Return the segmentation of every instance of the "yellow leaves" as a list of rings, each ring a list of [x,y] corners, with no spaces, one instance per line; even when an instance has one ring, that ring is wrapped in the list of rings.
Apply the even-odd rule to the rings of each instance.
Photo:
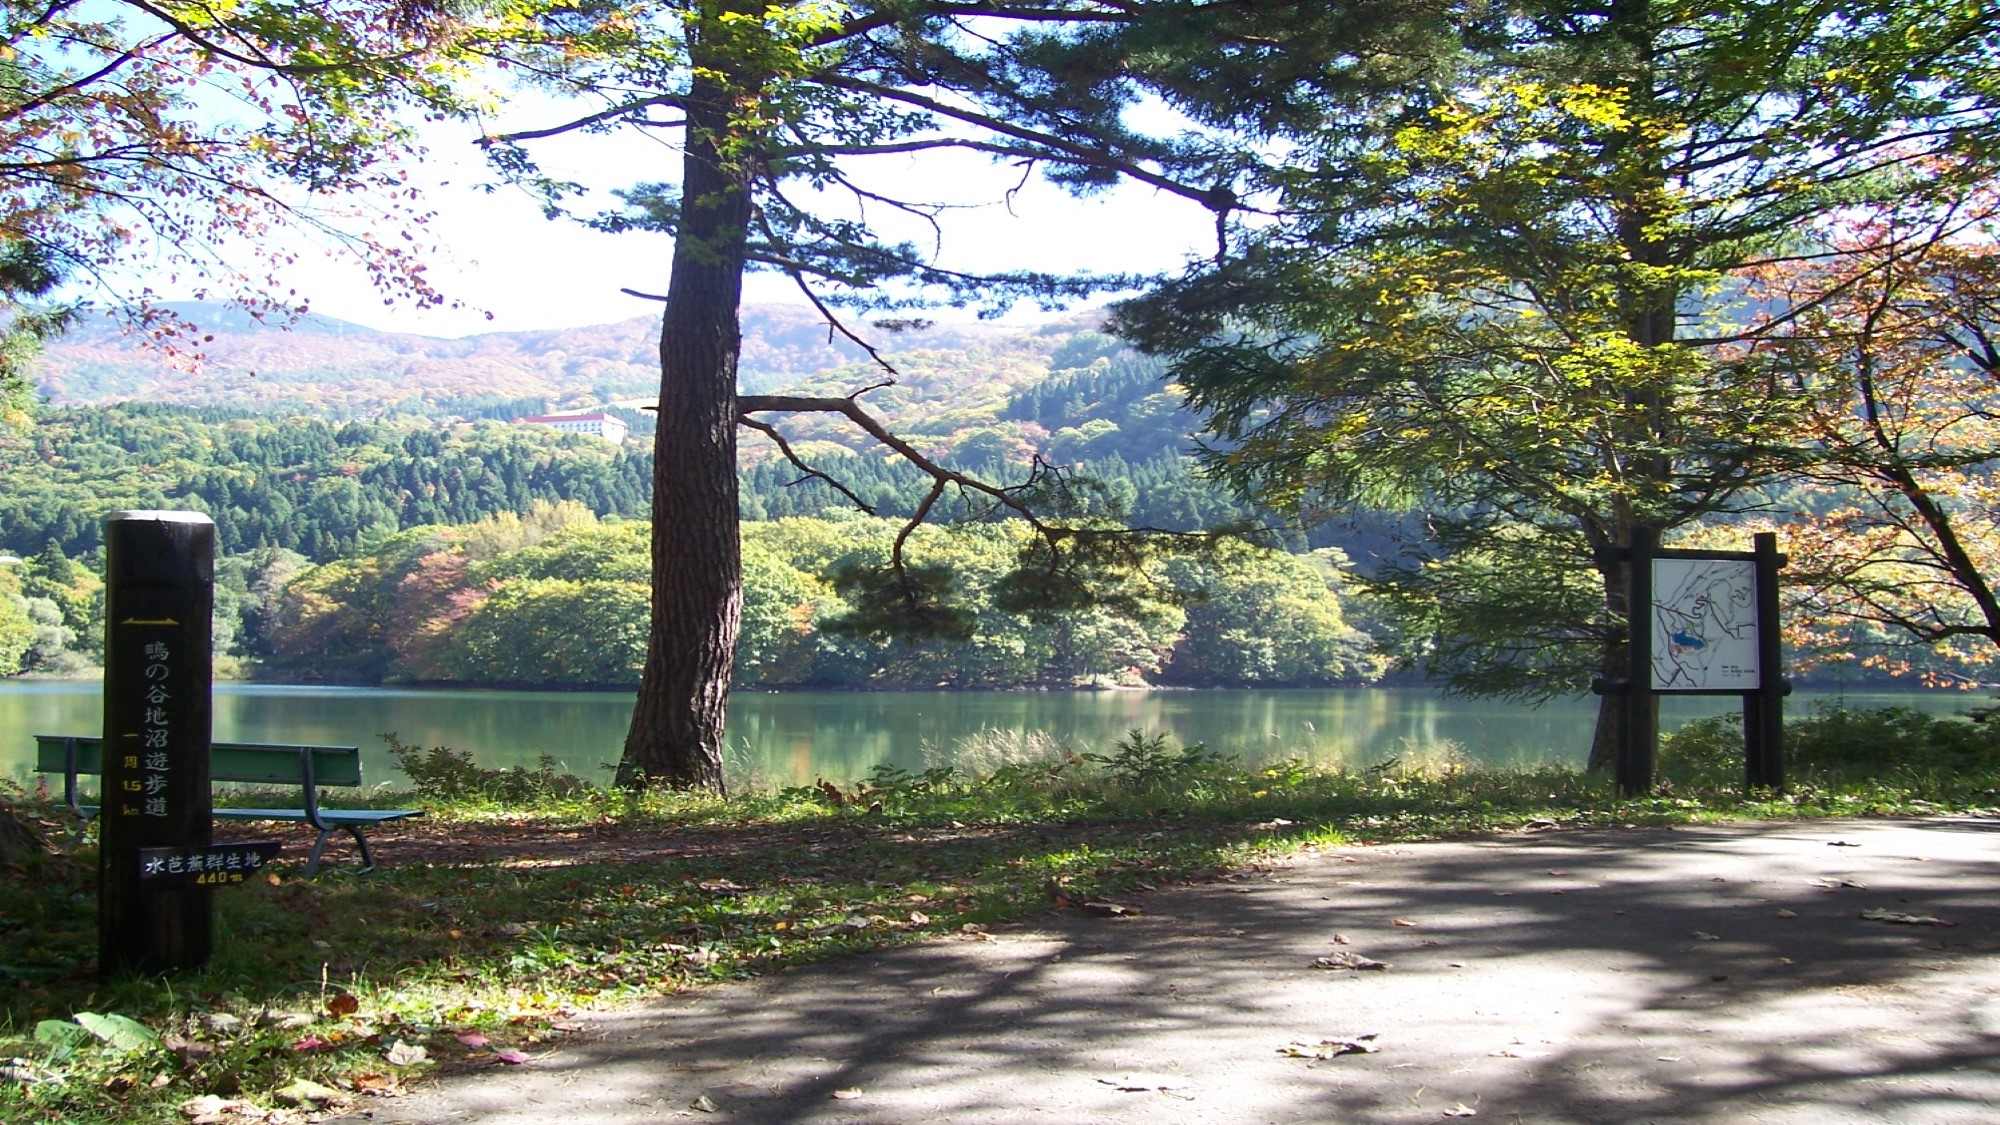
[[[1591,124],[1609,128],[1627,128],[1633,123],[1629,113],[1630,91],[1623,88],[1610,88],[1589,84],[1580,84],[1567,89],[1559,98],[1560,107],[1572,116]]]

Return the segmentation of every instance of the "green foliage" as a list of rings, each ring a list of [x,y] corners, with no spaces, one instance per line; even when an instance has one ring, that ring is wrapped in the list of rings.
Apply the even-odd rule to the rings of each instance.
[[[920,584],[916,601],[883,564],[900,525],[891,520],[856,517],[827,521],[791,519],[745,525],[742,546],[745,598],[737,655],[739,683],[768,685],[977,686],[1120,684],[1166,674],[1185,684],[1356,682],[1380,674],[1363,635],[1346,625],[1331,563],[1247,549],[1160,564],[1160,571],[1105,582],[1099,598],[1063,610],[1045,604],[1014,608],[1002,598],[1028,532],[1006,523],[922,529],[910,539],[910,579]],[[292,674],[347,681],[408,681],[530,685],[622,685],[634,682],[645,649],[648,528],[642,523],[568,525],[531,544],[507,549],[494,530],[512,517],[466,528],[419,528],[391,537],[378,553],[309,569],[259,610],[270,666]],[[881,620],[894,615],[949,614],[950,629],[889,631]],[[1196,584],[1208,597],[1183,610],[1177,590]],[[842,573],[865,575],[866,586],[838,587]],[[474,543],[499,552],[476,562],[468,557]],[[1170,653],[1187,662],[1162,672]]]
[[[741,544],[744,592],[741,626],[736,645],[736,674],[740,682],[799,682],[814,677],[815,618],[839,613],[824,584],[753,538]]]
[[[18,578],[11,567],[0,567],[0,675],[12,675],[22,669],[24,659],[36,640],[37,632]]]
[[[442,663],[462,678],[488,683],[537,686],[636,685],[647,642],[649,596],[646,586],[638,582],[561,580],[525,578],[504,583],[455,625],[450,635],[450,654]]]
[[[1744,487],[1786,471],[1786,448],[1804,440],[1797,384],[1774,373],[1771,342],[1790,319],[1783,305],[1746,307],[1745,286],[1775,262],[1839,251],[1856,203],[1914,196],[1948,203],[1990,174],[1996,96],[1988,19],[1952,5],[1872,3],[1825,11],[1763,0],[1709,3],[1437,9],[1435,66],[1384,84],[1297,88],[1320,112],[1277,124],[1286,155],[1262,182],[1269,196],[1211,260],[1119,312],[1122,333],[1173,362],[1173,376],[1210,420],[1210,464],[1250,499],[1307,521],[1343,508],[1394,503],[1468,517],[1450,549],[1479,549],[1481,568],[1505,573],[1520,550],[1547,555],[1552,536],[1584,566],[1595,549],[1626,544],[1634,527],[1678,528],[1736,504]],[[1618,615],[1608,593],[1597,610],[1565,595],[1538,604],[1568,614],[1539,631],[1539,644],[1597,644],[1563,669],[1589,659],[1616,675],[1623,655],[1600,626]],[[1532,690],[1536,648],[1495,641],[1503,631],[1431,596],[1424,623],[1474,633],[1441,641],[1485,662],[1526,657],[1530,670],[1497,683],[1502,691]],[[1192,112],[1266,131],[1265,106],[1228,88],[1187,87],[1174,96]]]
[[[1232,756],[1211,750],[1201,743],[1178,748],[1170,734],[1161,732],[1150,735],[1136,728],[1114,744],[1109,754],[1084,753],[1082,759],[1099,767],[1111,785],[1128,793],[1150,793],[1163,790],[1186,790],[1199,780],[1207,779],[1231,770],[1236,763]]]
[[[1386,647],[1396,662],[1459,692],[1543,701],[1584,691],[1603,669],[1601,653],[1623,633],[1608,615],[1604,586],[1583,536],[1572,529],[1497,525],[1458,530],[1446,525],[1437,539],[1360,583],[1369,604],[1387,620]]]
[[[1167,582],[1177,588],[1198,591],[1185,608],[1186,626],[1161,677],[1164,682],[1209,685],[1291,685],[1368,682],[1381,676],[1384,663],[1374,653],[1374,637],[1348,624],[1341,597],[1347,587],[1340,555],[1330,549],[1307,557],[1236,546],[1211,557],[1171,558],[1162,566]]]
[[[46,244],[18,238],[18,227],[0,242],[0,433],[22,430],[29,422],[35,403],[33,371],[45,341],[60,334],[72,318],[73,307],[38,303],[62,284],[62,265],[55,250]]]
[[[1979,776],[2000,768],[2000,728],[1989,722],[1929,714],[1905,707],[1857,709],[1822,703],[1809,715],[1787,721],[1785,728],[1786,767],[1806,786],[1827,779],[1893,778],[1935,773]],[[1661,739],[1659,773],[1675,783],[1740,784],[1744,773],[1741,716],[1721,715],[1690,723]]]
[[[535,770],[518,766],[495,770],[476,765],[469,753],[438,745],[426,750],[401,741],[394,732],[381,735],[391,756],[423,800],[459,806],[491,804],[506,807],[572,797],[594,791],[590,783],[563,770],[552,755],[543,753]]]

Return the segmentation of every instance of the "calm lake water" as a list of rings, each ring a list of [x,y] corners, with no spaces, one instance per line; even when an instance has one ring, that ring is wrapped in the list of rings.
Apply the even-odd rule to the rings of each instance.
[[[735,784],[808,784],[817,778],[855,780],[885,761],[914,769],[1039,732],[1079,749],[1103,750],[1130,729],[1171,732],[1182,743],[1202,742],[1253,762],[1299,757],[1324,765],[1366,765],[1390,758],[1413,758],[1453,745],[1481,762],[1500,766],[1584,761],[1596,705],[1594,699],[1565,700],[1536,709],[1496,702],[1452,699],[1420,687],[1327,690],[1241,691],[741,693],[731,699],[729,771]],[[545,752],[575,773],[606,778],[621,746],[633,704],[630,693],[559,693],[373,689],[229,684],[216,687],[214,735],[217,740],[361,745],[370,782],[399,779],[379,735],[392,731],[406,742],[463,749],[490,766],[531,765]],[[102,704],[97,682],[0,682],[0,776],[25,778],[32,770],[34,733],[97,733]],[[1819,700],[1843,699],[1855,707],[1903,703],[1942,715],[1989,701],[1976,693],[1799,692],[1788,701],[1789,713],[1804,714]],[[1736,708],[1733,697],[1668,700],[1663,725]]]

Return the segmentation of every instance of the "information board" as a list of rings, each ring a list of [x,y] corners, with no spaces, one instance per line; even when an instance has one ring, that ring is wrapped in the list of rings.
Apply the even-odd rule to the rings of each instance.
[[[1752,692],[1760,686],[1759,636],[1757,627],[1756,566],[1751,560],[1659,557],[1652,562],[1652,634],[1651,644],[1652,690],[1660,692]]]

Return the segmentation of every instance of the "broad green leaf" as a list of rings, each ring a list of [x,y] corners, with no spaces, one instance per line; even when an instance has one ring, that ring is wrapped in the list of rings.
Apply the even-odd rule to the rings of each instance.
[[[125,1052],[139,1051],[159,1044],[160,1038],[158,1034],[138,1021],[115,1013],[103,1014],[79,1011],[75,1016],[76,1023],[93,1036],[114,1050]]]
[[[44,1019],[36,1025],[34,1038],[37,1043],[51,1048],[58,1055],[66,1058],[79,1045],[90,1038],[90,1033],[83,1027],[71,1021],[55,1019]]]

